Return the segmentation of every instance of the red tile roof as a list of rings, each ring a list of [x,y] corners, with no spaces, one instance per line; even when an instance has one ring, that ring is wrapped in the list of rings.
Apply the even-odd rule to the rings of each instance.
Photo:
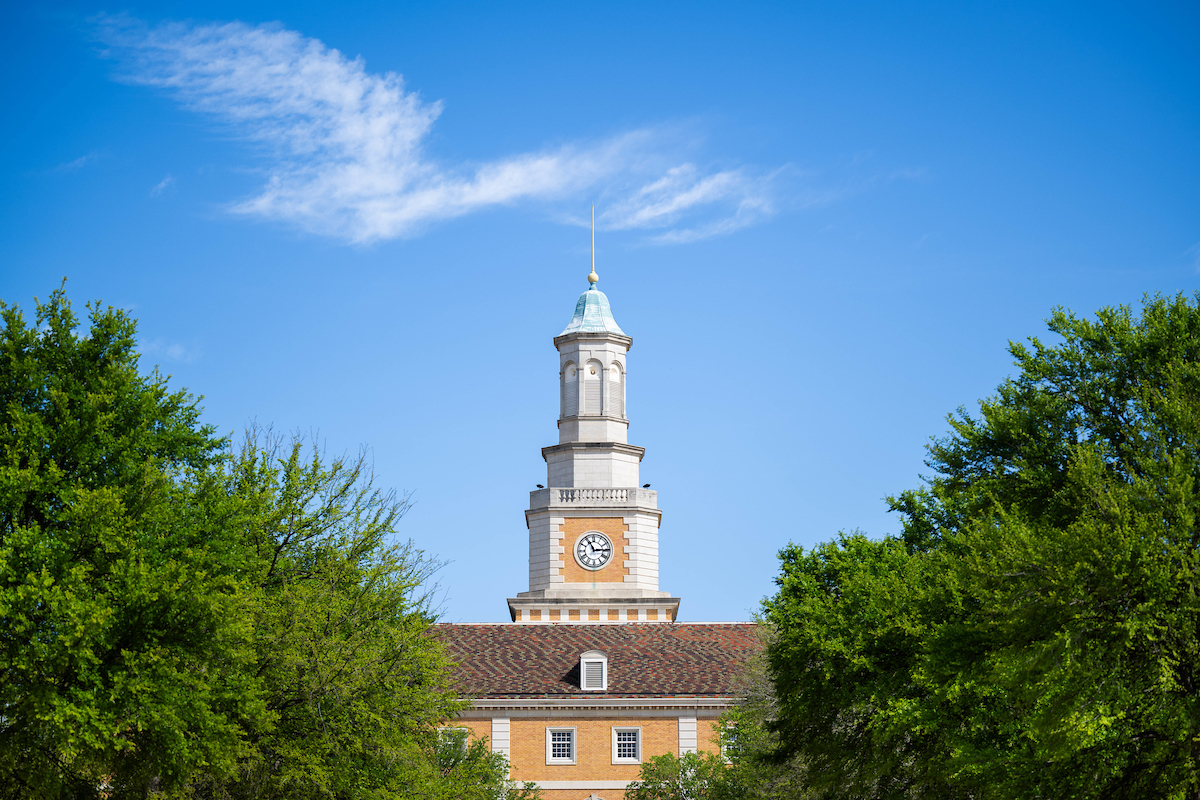
[[[500,698],[592,696],[600,695],[629,697],[728,696],[736,694],[736,678],[745,660],[762,648],[754,623],[698,623],[692,624],[628,623],[601,625],[578,624],[520,625],[440,624],[434,627],[457,665],[457,677],[462,692],[474,697]],[[579,685],[579,657],[587,650],[599,650],[608,657],[608,692],[581,692]]]

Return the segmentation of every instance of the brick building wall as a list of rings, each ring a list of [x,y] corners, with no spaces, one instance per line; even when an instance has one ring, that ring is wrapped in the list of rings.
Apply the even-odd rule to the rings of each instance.
[[[585,518],[566,518],[559,529],[563,536],[563,545],[565,552],[562,556],[563,567],[558,571],[566,583],[590,583],[623,582],[629,571],[627,564],[628,526],[621,517]],[[614,548],[613,558],[600,569],[590,570],[580,566],[574,556],[574,546],[579,537],[590,531],[598,531],[607,535]]]
[[[746,659],[762,648],[754,625],[742,623],[636,624],[614,625],[442,625],[437,628],[457,666],[458,680],[465,693],[476,699],[451,726],[469,728],[473,737],[488,737],[493,749],[508,755],[513,780],[537,782],[548,800],[582,800],[592,795],[608,800],[624,799],[624,785],[640,776],[640,763],[613,763],[613,728],[640,728],[641,762],[666,753],[681,754],[690,750],[719,752],[719,716],[733,705],[737,692],[737,677]],[[601,690],[583,691],[580,684],[580,659],[582,653],[602,653],[607,660],[606,686]],[[574,729],[575,763],[547,763],[547,728]]]
[[[543,788],[543,794],[547,800],[574,800],[596,795],[607,800],[619,800],[625,797],[624,790],[611,787],[610,783],[634,781],[640,776],[641,764],[613,763],[613,728],[640,728],[642,761],[668,753],[682,755],[678,717],[613,717],[600,718],[533,718],[508,720],[512,780],[519,782],[531,781],[547,787],[566,782],[579,784],[595,782],[592,787],[560,788]],[[547,729],[552,729],[575,728],[576,759],[574,764],[546,764]],[[716,719],[697,719],[696,724],[696,749],[705,752],[719,753],[720,741],[718,723]],[[471,739],[491,738],[493,725],[490,719],[463,719],[455,722],[450,726],[469,729]]]

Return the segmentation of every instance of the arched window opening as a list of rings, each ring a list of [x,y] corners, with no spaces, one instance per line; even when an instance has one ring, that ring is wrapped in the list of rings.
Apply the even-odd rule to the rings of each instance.
[[[597,415],[601,414],[602,384],[601,364],[594,362],[588,362],[583,371],[583,384],[584,404],[583,413]]]
[[[608,407],[610,416],[624,417],[625,413],[624,402],[624,385],[623,374],[619,365],[615,363],[609,367],[608,380],[609,402]]]
[[[580,655],[580,688],[586,691],[602,691],[607,690],[608,676],[608,658],[602,651],[591,650]]]
[[[578,412],[578,369],[574,363],[568,363],[563,370],[563,400],[562,405],[564,417],[576,416]]]

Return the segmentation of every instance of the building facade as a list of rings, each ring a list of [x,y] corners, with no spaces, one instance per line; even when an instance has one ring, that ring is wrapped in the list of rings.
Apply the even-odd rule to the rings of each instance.
[[[541,449],[547,465],[547,483],[531,493],[526,517],[529,551],[528,590],[507,599],[512,624],[444,624],[438,630],[457,665],[461,691],[476,699],[452,726],[464,728],[510,758],[513,780],[538,782],[548,799],[623,798],[626,785],[638,776],[643,760],[659,754],[719,749],[718,717],[733,704],[740,667],[760,646],[753,624],[746,623],[678,623],[680,599],[659,589],[659,530],[662,517],[655,492],[639,481],[644,448],[629,444],[626,398],[632,340],[617,324],[594,270],[567,327],[553,340],[559,356],[558,443]]]

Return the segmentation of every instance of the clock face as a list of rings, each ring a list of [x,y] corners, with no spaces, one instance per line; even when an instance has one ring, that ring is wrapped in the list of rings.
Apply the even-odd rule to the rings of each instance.
[[[609,539],[602,533],[593,531],[585,534],[578,542],[576,546],[576,556],[578,561],[588,569],[599,569],[609,561],[612,555],[612,545]]]

